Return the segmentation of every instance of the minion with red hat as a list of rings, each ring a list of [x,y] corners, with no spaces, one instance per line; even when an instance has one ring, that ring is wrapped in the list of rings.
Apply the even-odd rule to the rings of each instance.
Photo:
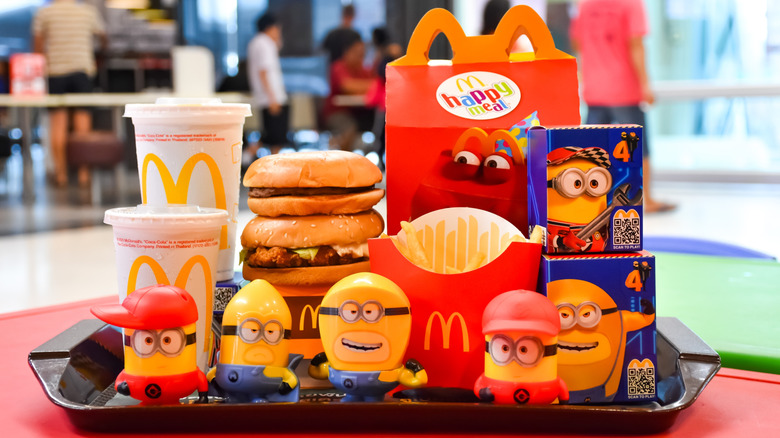
[[[583,148],[571,146],[553,149],[547,156],[548,247],[550,252],[602,252],[606,246],[607,230],[606,225],[596,230],[589,236],[580,236],[580,232],[607,208],[607,195],[612,187],[612,177],[609,169],[611,165],[609,154],[605,149],[598,147],[589,147]]]
[[[556,307],[544,296],[536,292],[524,290],[513,290],[497,296],[485,307],[482,324],[486,342],[485,371],[477,380],[474,387],[474,393],[482,401],[500,404],[549,404],[557,401],[563,404],[568,402],[569,394],[565,383],[557,374],[557,337],[560,330],[560,322]]]
[[[198,403],[207,403],[208,384],[205,374],[196,366],[196,325],[198,314],[195,300],[183,289],[167,285],[156,285],[136,290],[129,294],[121,304],[91,307],[91,312],[104,322],[124,328],[124,354],[125,368],[117,377],[115,387],[118,393],[140,400],[140,405],[178,404],[181,398],[198,391]]]

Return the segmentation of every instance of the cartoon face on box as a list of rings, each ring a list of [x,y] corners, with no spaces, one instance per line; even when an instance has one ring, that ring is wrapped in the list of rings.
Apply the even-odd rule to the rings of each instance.
[[[546,253],[564,253],[632,251],[641,249],[642,162],[640,145],[641,127],[632,125],[615,128],[600,126],[542,129],[532,131],[529,159],[531,194],[531,223],[541,225],[547,229]]]
[[[452,148],[442,152],[437,162],[428,174],[422,180],[412,200],[411,215],[415,218],[432,211],[453,207],[470,207],[492,212],[508,220],[520,229],[527,229],[527,172],[521,143],[511,130],[495,130],[489,133],[479,128],[473,127],[464,131],[459,137]]]
[[[571,403],[590,403],[638,401],[655,399],[655,332],[654,281],[652,277],[653,257],[646,254],[616,256],[597,257],[545,256],[542,263],[543,283],[542,289],[558,310],[561,326],[558,342],[558,372],[568,386]]]

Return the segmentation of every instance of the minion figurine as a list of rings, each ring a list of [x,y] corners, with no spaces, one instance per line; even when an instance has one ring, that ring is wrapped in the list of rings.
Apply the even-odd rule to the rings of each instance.
[[[208,384],[205,374],[197,368],[196,355],[196,324],[198,317],[196,303],[186,291],[178,287],[160,284],[136,290],[128,295],[121,304],[91,307],[91,312],[102,321],[124,328],[124,369],[116,378],[115,389],[119,393],[141,401],[140,405],[178,404],[181,398],[190,395],[197,389],[199,394],[198,403],[207,403]]]
[[[569,395],[566,384],[557,374],[557,337],[561,326],[555,306],[544,296],[536,292],[524,290],[513,290],[497,296],[484,309],[482,324],[486,342],[485,361],[485,371],[475,382],[474,393],[482,401],[504,404],[549,404],[557,401],[563,404],[568,403]]]
[[[575,279],[564,279],[550,282],[547,286],[547,296],[558,309],[561,328],[559,339],[558,371],[568,385],[572,403],[586,403],[609,402],[613,400],[621,379],[625,352],[626,337],[628,332],[638,330],[651,324],[655,318],[655,310],[651,302],[645,299],[641,299],[641,312],[619,310],[615,302],[603,289],[589,282]]]
[[[320,309],[318,319],[322,341],[325,352],[317,354],[311,361],[309,375],[316,379],[328,379],[337,389],[347,393],[342,401],[382,401],[386,393],[400,384],[414,388],[427,384],[427,373],[417,360],[410,359],[403,365],[402,361],[408,345],[411,327],[410,302],[404,293],[396,284],[384,277],[373,273],[365,272],[351,275],[337,282],[324,296]]]
[[[254,280],[242,289],[230,300],[223,314],[221,344],[216,366],[209,371],[208,377],[215,392],[225,397],[228,403],[298,402],[300,383],[294,371],[303,356],[289,353],[289,343],[292,321],[290,310],[280,293],[266,280]]]
[[[551,252],[602,252],[606,245],[606,226],[601,227],[588,236],[578,236],[579,232],[598,216],[607,209],[607,194],[612,187],[612,177],[609,171],[611,164],[608,151],[598,147],[581,148],[572,146],[554,149],[547,154],[548,244]]]

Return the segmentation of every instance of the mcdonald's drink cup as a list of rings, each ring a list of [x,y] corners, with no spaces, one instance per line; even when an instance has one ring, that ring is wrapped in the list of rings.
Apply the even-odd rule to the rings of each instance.
[[[217,99],[161,98],[154,104],[127,104],[124,117],[131,117],[135,130],[135,139],[143,204],[151,205],[184,204],[212,207],[228,211],[229,220],[220,232],[219,259],[216,276],[218,281],[232,279],[235,271],[235,241],[237,221],[244,119],[252,114],[249,104],[226,104]]]
[[[213,314],[214,294],[221,228],[228,222],[228,214],[224,210],[185,205],[158,206],[140,205],[136,207],[117,208],[106,211],[104,222],[113,226],[116,255],[119,298],[121,302],[130,293],[140,288],[158,284],[174,285],[186,290],[196,301],[199,318],[196,325],[198,366],[205,372],[209,358],[211,345],[211,322]]]

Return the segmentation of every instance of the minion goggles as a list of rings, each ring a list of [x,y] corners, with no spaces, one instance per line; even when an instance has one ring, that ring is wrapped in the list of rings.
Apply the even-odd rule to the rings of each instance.
[[[247,318],[238,325],[222,325],[222,336],[237,336],[244,342],[250,344],[256,343],[263,339],[268,345],[277,345],[284,339],[290,339],[291,335],[291,331],[283,328],[281,323],[277,320],[269,320],[264,324],[256,318]]]
[[[531,336],[526,336],[514,341],[511,337],[500,334],[496,334],[486,344],[486,352],[490,354],[491,358],[496,365],[503,366],[509,365],[513,361],[527,368],[535,366],[545,357],[557,354],[557,344],[548,345],[544,345],[539,338]]]
[[[602,316],[618,312],[618,307],[602,309],[594,302],[587,301],[575,306],[570,303],[562,303],[557,306],[559,314],[561,326],[561,330],[569,329],[577,325],[586,328],[591,328],[597,325],[600,321]]]
[[[555,189],[560,195],[566,198],[576,198],[587,192],[588,196],[599,197],[604,195],[611,189],[612,183],[612,177],[609,171],[602,167],[595,167],[587,171],[587,173],[577,168],[568,168],[562,171],[551,179],[547,181],[547,187]]]
[[[373,300],[367,301],[361,305],[361,304],[353,300],[347,300],[337,308],[333,307],[321,307],[319,311],[320,315],[338,315],[345,323],[355,323],[361,319],[368,323],[378,323],[384,316],[405,315],[410,314],[410,307],[398,307],[384,308],[381,303]]]
[[[159,352],[164,356],[172,358],[177,356],[183,351],[185,347],[196,342],[196,333],[185,334],[183,328],[172,328],[174,329],[154,330],[136,330],[130,335],[124,335],[124,342],[125,346],[131,347],[137,356],[144,358],[152,357],[155,353]]]

